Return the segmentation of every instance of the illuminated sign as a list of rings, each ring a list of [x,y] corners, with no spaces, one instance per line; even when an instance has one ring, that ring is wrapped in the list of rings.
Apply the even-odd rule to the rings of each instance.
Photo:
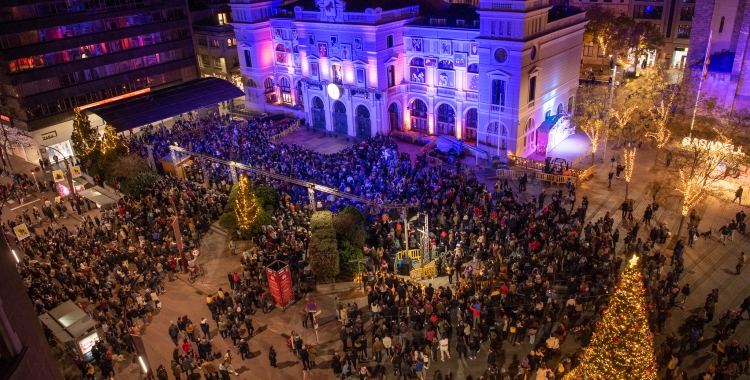
[[[146,89],[139,90],[121,95],[99,101],[87,104],[76,109],[80,111],[97,106],[109,103],[128,98],[150,92],[150,88],[144,88]]]
[[[99,339],[98,333],[94,332],[93,333],[79,340],[78,343],[79,348],[82,355],[85,355],[89,353]]]
[[[726,151],[731,152],[738,155],[744,155],[744,153],[741,146],[736,146],[733,144],[694,138],[686,137],[682,141],[682,146],[687,147],[691,146],[696,147],[699,149],[707,149],[713,151]]]

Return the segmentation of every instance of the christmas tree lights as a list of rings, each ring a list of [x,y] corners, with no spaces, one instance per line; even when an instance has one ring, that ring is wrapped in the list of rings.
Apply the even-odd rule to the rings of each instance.
[[[597,322],[597,329],[592,338],[591,344],[586,347],[580,364],[564,377],[565,380],[657,380],[657,369],[654,358],[653,337],[648,324],[643,285],[637,256],[634,255],[622,275],[622,279],[610,298],[609,306],[605,311],[601,322]]]
[[[117,133],[114,127],[108,124],[105,128],[104,134],[102,137],[100,144],[102,154],[117,153],[125,153],[129,152],[129,148],[125,144],[122,139]]]
[[[240,230],[249,230],[255,222],[259,215],[262,211],[247,177],[242,174],[239,179],[238,191],[234,210],[237,220],[237,225]]]
[[[76,156],[83,158],[85,158],[95,150],[98,142],[98,133],[96,128],[92,127],[87,115],[81,111],[76,111],[74,116],[73,129],[71,136],[71,145]]]

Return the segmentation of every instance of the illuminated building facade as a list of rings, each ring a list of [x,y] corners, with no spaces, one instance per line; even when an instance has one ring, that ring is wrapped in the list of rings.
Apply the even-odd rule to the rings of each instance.
[[[81,107],[197,78],[197,69],[188,9],[186,0],[124,0],[116,1],[94,0],[6,0],[0,4],[0,61],[3,102],[2,111],[12,119],[14,128],[29,131],[33,141],[13,149],[15,154],[34,163],[47,152],[40,145],[53,146],[63,154],[72,154],[68,141],[72,130],[73,108]],[[102,128],[101,120],[92,120],[92,124]]]
[[[585,14],[567,9],[549,6],[547,1],[480,1],[478,6],[442,3],[442,8],[421,13],[419,5],[405,1],[368,1],[343,2],[339,0],[299,1],[282,6],[276,1],[251,1],[233,0],[231,4],[242,73],[246,76],[245,89],[247,107],[257,110],[295,112],[312,127],[361,138],[394,130],[431,135],[447,135],[466,141],[494,155],[510,154],[525,156],[548,148],[548,142],[558,143],[572,131],[567,125],[567,114],[572,111],[578,80]]]

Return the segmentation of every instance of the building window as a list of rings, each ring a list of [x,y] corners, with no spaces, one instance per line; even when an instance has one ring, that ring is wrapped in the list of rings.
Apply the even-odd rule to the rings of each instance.
[[[216,68],[220,68],[222,67],[221,58],[219,57],[214,57],[213,62],[214,60],[214,65]]]
[[[496,105],[505,106],[505,90],[506,82],[502,80],[492,80],[491,93],[491,100],[492,104]]]
[[[264,82],[264,86],[265,90],[266,93],[273,92],[274,90],[274,82],[272,77],[268,77]]]
[[[211,47],[218,48],[220,47],[220,41],[216,39],[211,39]]]
[[[529,103],[533,102],[535,100],[536,96],[535,92],[536,90],[536,84],[537,78],[536,76],[532,76],[529,80],[529,95],[528,99]]]
[[[236,46],[236,38],[228,38],[227,41],[227,46],[230,47]]]
[[[331,78],[332,82],[339,84],[343,84],[343,78],[341,65],[331,65]]]
[[[424,65],[424,61],[423,59],[419,57],[416,57],[411,59],[410,64],[412,66],[423,67]]]
[[[391,65],[387,67],[387,85],[389,88],[394,86],[396,85],[395,80],[395,66]]]
[[[452,70],[454,69],[454,65],[452,60],[440,60],[438,63],[438,69],[445,70]]]
[[[218,24],[221,25],[226,25],[227,23],[226,13],[219,13],[218,16]]]
[[[479,65],[475,63],[473,64],[469,64],[467,68],[467,72],[470,73],[479,73],[478,66]]]
[[[386,48],[393,48],[394,46],[394,36],[392,35],[388,35],[386,39]]]
[[[210,65],[209,61],[209,57],[206,55],[200,55],[201,61],[203,67],[207,67]]]
[[[633,18],[638,19],[661,19],[663,11],[663,6],[652,6],[635,6],[633,13]]]
[[[681,10],[680,20],[683,21],[693,21],[694,11],[695,11],[695,7],[682,7]]]
[[[206,37],[202,36],[198,36],[198,45],[203,46],[208,46]]]
[[[280,81],[281,100],[283,103],[290,104],[292,103],[291,90],[290,81],[286,78],[282,77]]]
[[[692,25],[679,25],[678,28],[678,33],[677,37],[686,39],[690,38],[691,26]]]
[[[722,16],[720,21],[719,32],[720,33],[722,33],[724,28],[725,21],[725,17],[723,16]]]
[[[594,46],[592,45],[585,44],[583,47],[583,55],[589,57],[593,56],[593,50]]]
[[[244,50],[245,66],[248,68],[252,68],[252,62],[251,51],[249,50]]]

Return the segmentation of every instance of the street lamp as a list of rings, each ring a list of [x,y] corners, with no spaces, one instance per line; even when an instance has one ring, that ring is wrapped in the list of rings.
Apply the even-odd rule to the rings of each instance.
[[[34,179],[34,181],[38,190],[41,192],[41,189],[37,180],[35,176],[35,172],[37,172],[33,169],[32,168],[31,173]]]

